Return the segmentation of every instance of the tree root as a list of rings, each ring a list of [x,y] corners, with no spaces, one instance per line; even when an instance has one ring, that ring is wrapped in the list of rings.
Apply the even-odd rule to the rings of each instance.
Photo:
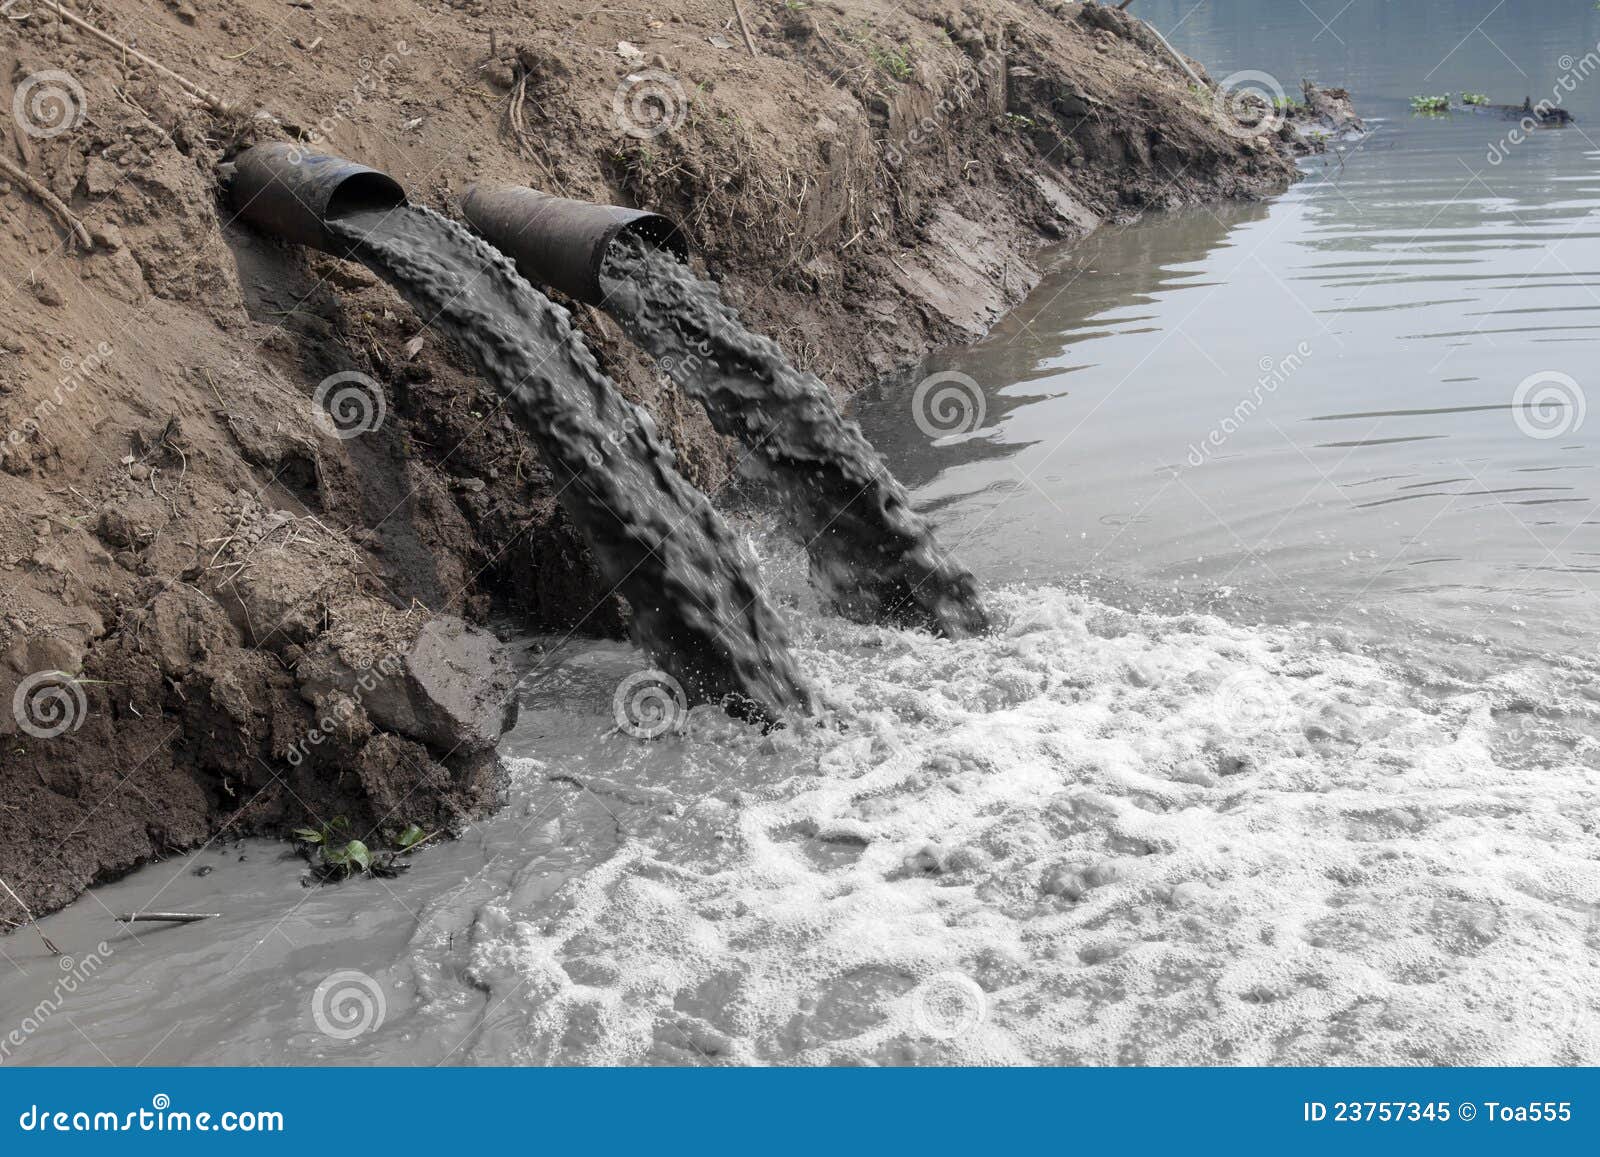
[[[69,207],[38,181],[4,155],[0,153],[0,173],[24,187],[54,215],[59,219],[72,235],[86,249],[93,249],[93,242],[82,220],[73,213]]]

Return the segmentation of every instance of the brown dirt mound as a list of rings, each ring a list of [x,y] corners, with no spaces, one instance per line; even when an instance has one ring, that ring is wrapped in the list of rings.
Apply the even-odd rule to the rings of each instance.
[[[494,799],[492,747],[510,680],[482,626],[496,609],[543,629],[616,633],[623,618],[558,509],[536,451],[458,354],[363,270],[252,235],[231,222],[217,199],[216,166],[242,144],[290,137],[382,167],[443,212],[471,180],[535,184],[578,197],[642,204],[676,216],[744,314],[843,392],[985,328],[1038,280],[1031,253],[1107,218],[1214,196],[1257,196],[1284,186],[1294,170],[1275,141],[1238,139],[1217,127],[1210,100],[1130,16],[1074,3],[745,0],[758,56],[752,56],[724,3],[666,0],[654,9],[601,9],[564,0],[124,0],[75,12],[233,104],[225,115],[203,106],[165,75],[26,2],[0,20],[6,156],[82,219],[95,244],[85,252],[28,188],[0,181],[0,257],[11,271],[0,362],[0,873],[37,911],[63,904],[91,883],[215,836],[349,816],[355,831],[459,823]],[[578,317],[623,391],[655,412],[691,480],[712,491],[726,481],[731,457],[699,412],[587,308]],[[354,437],[325,408],[327,377],[352,370],[377,385],[383,421]]]

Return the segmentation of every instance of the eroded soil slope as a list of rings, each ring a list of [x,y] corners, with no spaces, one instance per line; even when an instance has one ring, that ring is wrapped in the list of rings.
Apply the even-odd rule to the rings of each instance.
[[[633,9],[545,0],[136,0],[67,7],[220,99],[210,108],[169,76],[64,21],[43,3],[19,0],[0,22],[5,156],[82,220],[92,245],[77,243],[34,188],[0,179],[0,256],[6,305],[0,360],[0,873],[36,911],[64,903],[93,881],[212,837],[348,816],[356,832],[453,825],[494,800],[493,745],[510,679],[482,625],[497,608],[542,629],[617,632],[623,617],[555,505],[538,452],[460,355],[363,269],[253,235],[231,221],[218,195],[217,166],[245,143],[294,138],[389,170],[421,201],[449,214],[471,180],[528,183],[574,196],[646,205],[676,216],[740,310],[843,393],[946,342],[974,337],[1034,284],[1037,247],[1145,207],[1275,191],[1293,174],[1276,141],[1221,131],[1211,98],[1135,19],[1073,3],[744,0],[754,55],[724,2],[669,0]],[[577,317],[623,391],[652,409],[690,479],[712,492],[726,480],[732,459],[701,413],[588,308]],[[359,374],[377,387],[341,413],[338,374]],[[12,900],[0,897],[0,921],[22,919]]]

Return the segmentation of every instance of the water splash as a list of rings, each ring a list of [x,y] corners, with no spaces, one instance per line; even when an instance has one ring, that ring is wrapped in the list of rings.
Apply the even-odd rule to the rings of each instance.
[[[573,328],[569,314],[531,287],[503,255],[455,223],[421,206],[361,212],[330,223],[330,231],[355,245],[353,256],[395,286],[429,324],[454,338],[521,416],[553,473],[556,495],[590,545],[604,576],[630,603],[634,638],[697,702],[731,700],[767,715],[808,703],[808,693],[789,653],[786,629],[764,597],[756,564],[705,498],[675,471],[673,453],[658,435],[649,415],[620,396]]]
[[[717,431],[744,441],[752,471],[778,489],[810,558],[814,581],[837,609],[849,619],[934,629],[956,638],[982,632],[989,625],[972,574],[945,554],[897,481],[855,423],[845,421],[823,381],[792,366],[776,342],[750,332],[712,284],[699,279],[670,253],[625,237],[614,244],[600,275],[608,309],[632,339],[666,366],[680,386],[701,401]]]

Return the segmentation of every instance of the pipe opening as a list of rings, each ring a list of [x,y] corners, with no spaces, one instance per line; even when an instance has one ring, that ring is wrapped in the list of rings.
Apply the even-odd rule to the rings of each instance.
[[[240,218],[267,233],[343,256],[350,246],[329,234],[328,222],[365,211],[390,211],[406,204],[405,190],[391,176],[336,156],[304,152],[298,145],[281,142],[260,143],[235,156],[228,186],[230,199]]]
[[[479,233],[513,259],[519,269],[533,284],[554,289],[581,301],[599,305],[604,296],[600,286],[602,269],[617,239],[626,236],[636,238],[647,247],[671,253],[682,262],[688,262],[689,248],[685,233],[671,220],[648,211],[572,200],[523,186],[487,187],[473,184],[462,201],[463,214]]]
[[[393,209],[405,204],[407,199],[403,189],[396,181],[384,173],[369,170],[355,173],[339,183],[329,196],[323,217],[330,220],[367,210]]]
[[[677,224],[666,217],[650,214],[635,219],[624,225],[612,240],[613,244],[622,238],[633,237],[652,247],[669,251],[686,264],[690,256],[686,239]]]

